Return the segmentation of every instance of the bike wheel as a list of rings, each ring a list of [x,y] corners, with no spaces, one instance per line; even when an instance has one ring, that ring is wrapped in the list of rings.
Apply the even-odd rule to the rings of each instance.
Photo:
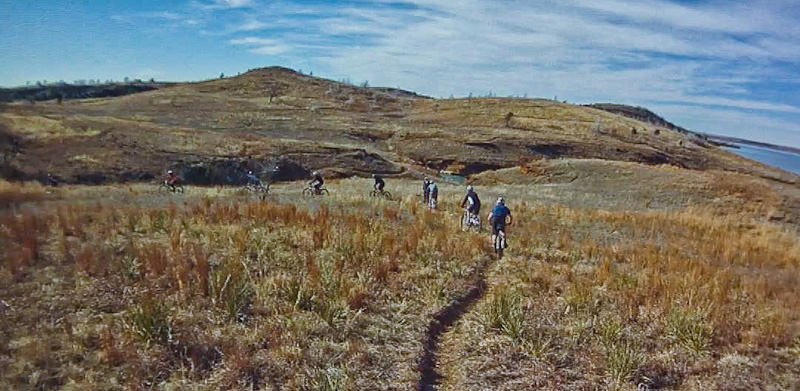
[[[467,231],[469,228],[469,213],[465,211],[463,215],[462,216],[460,224],[462,232],[463,231]]]
[[[179,184],[175,186],[175,192],[183,194],[185,191],[183,185]]]
[[[377,190],[374,190],[370,192],[370,197],[377,197],[378,193]]]
[[[313,194],[313,190],[310,188],[306,188],[302,191],[302,195],[305,197],[311,197]]]
[[[391,200],[392,198],[392,196],[390,192],[386,191],[383,192],[383,197],[388,200]]]
[[[496,255],[500,258],[503,256],[504,244],[504,235],[502,231],[501,231],[496,235],[495,236],[495,240],[494,247]]]
[[[323,189],[320,190],[320,194],[318,195],[329,195],[329,191],[328,190],[323,188]]]
[[[158,187],[158,191],[160,194],[164,194],[170,192],[171,190],[171,189],[167,184],[163,183],[161,183]]]

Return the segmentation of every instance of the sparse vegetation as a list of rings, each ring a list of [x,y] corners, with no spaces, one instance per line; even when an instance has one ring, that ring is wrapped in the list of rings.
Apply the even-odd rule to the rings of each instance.
[[[418,377],[416,361],[429,317],[474,283],[473,271],[491,251],[486,234],[460,233],[456,200],[461,188],[441,184],[442,210],[428,213],[413,196],[417,182],[391,180],[392,191],[408,195],[397,203],[367,196],[368,180],[345,180],[330,185],[335,191],[325,200],[297,198],[303,184],[276,185],[273,190],[282,203],[243,201],[237,193],[190,188],[185,203],[173,204],[153,193],[110,187],[103,198],[114,200],[118,192],[139,201],[122,206],[112,203],[35,201],[36,209],[11,209],[2,215],[0,293],[9,306],[0,322],[2,387],[14,389],[57,388],[66,385],[111,389],[183,386],[202,389],[349,389],[413,387]],[[793,361],[797,350],[797,295],[800,246],[794,233],[749,216],[716,213],[711,206],[656,211],[606,210],[554,204],[518,189],[510,199],[517,221],[510,232],[511,245],[505,259],[488,264],[486,294],[441,337],[438,371],[445,375],[441,389],[510,389],[519,384],[536,384],[545,389],[605,388],[632,389],[641,384],[678,389],[706,389],[798,381]],[[509,187],[478,187],[484,198],[509,191]],[[84,194],[82,188],[65,187],[60,197]],[[731,367],[747,371],[747,378],[726,376]]]
[[[326,178],[327,197],[301,197],[303,182],[275,183],[263,201],[237,188],[187,186],[184,194],[159,194],[152,184],[66,185],[48,189],[29,183],[0,181],[0,389],[219,389],[324,390],[413,389],[424,374],[440,374],[438,390],[597,389],[790,389],[800,381],[797,362],[800,357],[800,248],[796,177],[740,159],[660,123],[646,123],[596,109],[543,100],[486,97],[436,100],[401,91],[318,80],[286,69],[269,68],[242,75],[110,99],[5,106],[0,125],[8,133],[3,170],[26,179],[53,170],[68,182],[147,181],[166,167],[184,170],[191,182],[211,185],[230,182],[251,167],[272,167],[277,155],[285,157],[286,180],[305,178],[310,167],[339,178],[355,173],[386,172],[393,200],[369,196],[369,180]],[[460,231],[462,187],[440,182],[440,208],[431,212],[418,201],[419,181],[394,177],[445,168],[467,174],[485,202],[503,194],[513,211],[515,224],[508,227],[509,247],[503,259],[493,259],[488,234]],[[176,160],[197,162],[176,168]]]

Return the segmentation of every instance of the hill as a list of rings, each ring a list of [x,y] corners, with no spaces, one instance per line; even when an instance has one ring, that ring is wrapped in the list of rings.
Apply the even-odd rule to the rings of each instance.
[[[110,83],[94,85],[82,85],[60,84],[13,88],[0,88],[0,102],[10,102],[22,100],[32,103],[38,101],[93,98],[114,97],[126,95],[134,93],[162,88],[171,83],[147,82],[136,81],[131,83]]]
[[[642,107],[608,103],[598,103],[596,104],[590,104],[585,106],[607,111],[613,113],[622,115],[626,117],[636,119],[643,122],[652,124],[681,132],[686,134],[691,133],[690,131],[674,124],[670,122],[646,108]]]
[[[730,154],[699,137],[595,108],[531,99],[433,99],[402,90],[359,87],[304,75],[284,68],[265,68],[227,79],[175,85],[120,97],[5,104],[0,115],[0,152],[4,177],[30,179],[49,172],[71,183],[48,188],[37,183],[0,180],[0,368],[0,389],[385,390],[596,390],[731,390],[790,389],[800,382],[800,188],[797,176]],[[464,185],[440,180],[438,209],[420,204],[418,176],[441,169],[456,172],[477,189],[486,209],[501,195],[514,213],[504,256],[495,256],[489,230],[462,229]],[[276,163],[280,169],[266,196],[238,186],[195,186],[240,183],[247,168],[269,174]],[[183,193],[171,193],[145,181],[169,168],[177,169],[188,182]],[[312,169],[324,169],[328,196],[304,195],[304,179]],[[371,172],[384,172],[392,198],[372,197]]]
[[[421,171],[447,169],[466,175],[499,168],[512,167],[536,158],[578,157],[672,165],[693,169],[720,169],[754,174],[786,183],[796,183],[796,176],[738,157],[663,124],[645,122],[590,107],[577,106],[548,100],[491,98],[457,99],[432,99],[402,90],[360,87],[301,74],[283,67],[256,69],[236,77],[195,83],[179,83],[154,90],[117,97],[43,102],[35,105],[18,102],[4,104],[0,109],[0,153],[4,155],[2,171],[7,178],[36,178],[48,172],[70,183],[98,183],[106,181],[147,180],[169,168],[179,169],[190,183],[223,183],[237,180],[245,168],[260,170],[278,163],[287,167],[303,167],[286,175],[297,177],[312,169],[324,169],[329,176],[365,175],[374,172],[390,175],[409,175]]]

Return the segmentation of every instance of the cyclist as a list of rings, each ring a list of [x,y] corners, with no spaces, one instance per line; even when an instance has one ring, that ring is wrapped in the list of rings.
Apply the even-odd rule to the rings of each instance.
[[[248,185],[251,185],[259,187],[263,187],[263,185],[261,179],[256,176],[252,171],[248,171],[247,176],[247,181]]]
[[[171,189],[174,193],[176,190],[176,185],[180,183],[180,179],[176,173],[172,170],[168,170],[166,175],[165,182]]]
[[[512,218],[510,209],[505,206],[503,197],[498,197],[496,204],[488,216],[488,219],[492,228],[492,242],[494,243],[499,232],[505,230],[506,220],[508,217],[508,224],[512,224]]]
[[[470,223],[473,223],[475,217],[479,216],[481,204],[480,200],[477,194],[474,190],[473,186],[469,185],[466,189],[466,194],[460,206],[464,209],[465,205],[467,210],[470,214]]]
[[[436,209],[438,201],[438,187],[436,183],[432,180],[430,180],[427,189],[427,198],[430,209]]]
[[[428,186],[430,185],[430,181],[428,177],[426,175],[423,180],[422,186],[423,198],[423,203],[428,204]]]
[[[270,178],[270,182],[276,182],[279,177],[281,171],[279,166],[277,164],[272,170]]]
[[[49,173],[47,173],[46,176],[45,180],[46,184],[50,186],[55,187],[59,185],[59,181]]]
[[[321,194],[321,189],[324,183],[324,181],[321,175],[318,171],[314,171],[312,174],[313,179],[312,180],[309,184],[314,190],[315,194]]]
[[[374,189],[381,193],[383,193],[385,185],[385,181],[384,180],[380,175],[376,174],[371,174],[374,179]]]

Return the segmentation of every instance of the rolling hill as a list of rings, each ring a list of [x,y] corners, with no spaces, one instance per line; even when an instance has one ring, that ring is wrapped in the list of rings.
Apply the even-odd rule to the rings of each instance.
[[[322,169],[330,176],[364,175],[375,172],[391,175],[410,175],[419,171],[448,169],[464,175],[516,166],[532,159],[566,157],[664,164],[693,169],[718,169],[752,174],[786,183],[797,183],[798,177],[733,155],[667,123],[642,121],[592,107],[578,106],[549,100],[500,98],[433,99],[397,89],[359,87],[301,74],[285,68],[276,67],[253,70],[236,77],[195,83],[183,83],[125,96],[39,103],[16,102],[0,105],[0,153],[4,154],[2,173],[6,178],[33,179],[49,173],[71,183],[92,183],[149,179],[169,168],[177,168],[190,183],[235,183],[245,168],[260,170],[278,164],[286,168],[286,178],[302,177],[311,169]]]

